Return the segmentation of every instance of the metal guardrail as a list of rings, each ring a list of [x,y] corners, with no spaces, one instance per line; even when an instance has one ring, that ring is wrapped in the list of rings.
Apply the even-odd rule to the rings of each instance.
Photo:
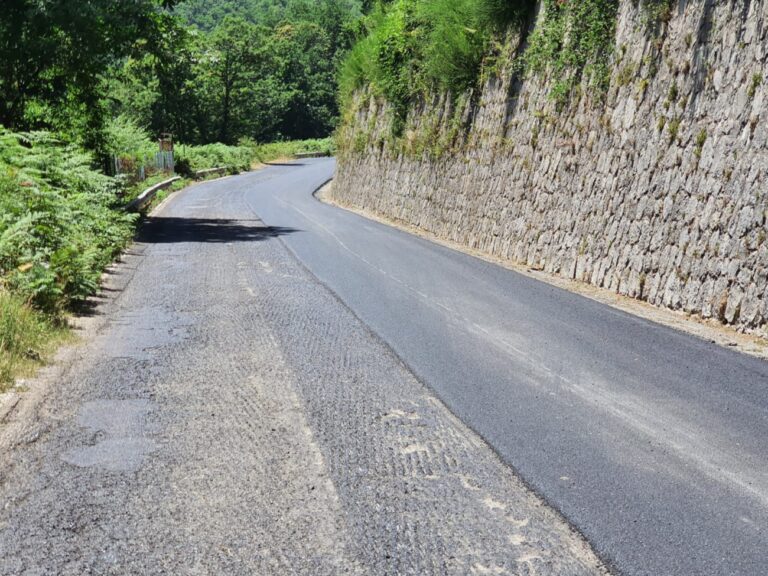
[[[159,191],[169,187],[177,181],[181,180],[181,177],[177,176],[152,186],[144,191],[125,208],[129,211],[141,211],[149,205]]]
[[[196,171],[194,174],[194,178],[197,179],[203,178],[203,177],[216,174],[227,174],[230,170],[226,167],[220,167],[216,168],[213,168]]]
[[[314,158],[326,157],[330,155],[325,152],[305,152],[301,153],[294,154],[295,159]]]
[[[126,210],[131,211],[142,211],[153,201],[158,192],[169,187],[177,181],[181,180],[181,177],[175,176],[152,186],[142,192],[139,196],[126,206]],[[212,175],[225,174],[229,174],[229,168],[225,167],[219,167],[194,171],[193,177],[197,180]]]

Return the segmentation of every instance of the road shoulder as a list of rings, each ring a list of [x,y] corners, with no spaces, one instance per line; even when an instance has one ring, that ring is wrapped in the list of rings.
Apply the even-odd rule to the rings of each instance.
[[[384,225],[390,226],[448,248],[500,266],[525,276],[582,296],[621,311],[679,331],[732,350],[768,361],[768,339],[756,335],[739,332],[728,326],[711,319],[705,319],[686,313],[657,307],[643,301],[625,296],[606,289],[558,276],[507,260],[495,257],[448,240],[443,239],[410,224],[402,222],[353,206],[344,204],[331,197],[332,180],[315,192],[315,197],[320,201]]]

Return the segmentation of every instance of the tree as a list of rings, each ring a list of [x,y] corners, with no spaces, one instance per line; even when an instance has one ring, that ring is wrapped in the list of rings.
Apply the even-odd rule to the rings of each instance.
[[[276,55],[273,73],[282,87],[283,95],[287,110],[281,117],[281,121],[277,127],[280,133],[295,138],[312,138],[326,135],[333,130],[336,115],[335,50],[329,33],[320,25],[309,22],[300,22],[295,24],[287,24],[277,29],[271,39],[270,52]]]
[[[170,132],[186,143],[235,142],[244,137],[264,141],[327,136],[334,128],[338,114],[336,72],[344,54],[358,36],[359,3],[355,0],[187,0],[179,7],[191,17],[213,28],[210,32],[186,25],[169,17],[159,20],[155,34],[109,75],[109,111],[114,116],[123,115],[155,134]],[[263,11],[245,18],[238,15],[249,6],[259,6]],[[212,15],[228,13],[216,26]],[[255,20],[270,24],[253,24]]]
[[[0,124],[17,129],[49,123],[55,116],[55,109],[62,106],[84,111],[88,128],[96,129],[102,121],[101,90],[102,75],[116,62],[130,54],[152,45],[167,14],[165,10],[173,5],[177,0],[90,0],[86,2],[73,2],[69,0],[4,0],[0,22]]]
[[[255,80],[261,54],[263,30],[239,17],[227,17],[210,37],[208,47],[201,61],[201,79],[218,128],[218,141],[233,144],[241,133],[245,110],[248,106],[247,97],[249,88]]]

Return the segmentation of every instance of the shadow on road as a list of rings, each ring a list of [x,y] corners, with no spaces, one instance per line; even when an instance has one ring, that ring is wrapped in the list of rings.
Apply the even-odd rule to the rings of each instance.
[[[203,219],[190,218],[148,217],[140,228],[137,238],[139,242],[154,244],[167,243],[182,243],[186,242],[211,243],[249,242],[263,240],[297,232],[294,228],[266,226],[259,220]]]
[[[305,164],[304,163],[294,162],[265,162],[265,165],[272,166],[283,166],[296,167],[305,166]]]

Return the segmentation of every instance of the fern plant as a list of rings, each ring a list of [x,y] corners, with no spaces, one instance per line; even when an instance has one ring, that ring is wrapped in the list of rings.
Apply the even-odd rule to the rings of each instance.
[[[47,313],[58,315],[69,305],[86,297],[96,289],[101,271],[132,237],[135,217],[120,210],[118,199],[119,186],[115,180],[93,169],[93,158],[78,147],[61,142],[51,134],[40,132],[17,134],[0,129],[0,284]]]

